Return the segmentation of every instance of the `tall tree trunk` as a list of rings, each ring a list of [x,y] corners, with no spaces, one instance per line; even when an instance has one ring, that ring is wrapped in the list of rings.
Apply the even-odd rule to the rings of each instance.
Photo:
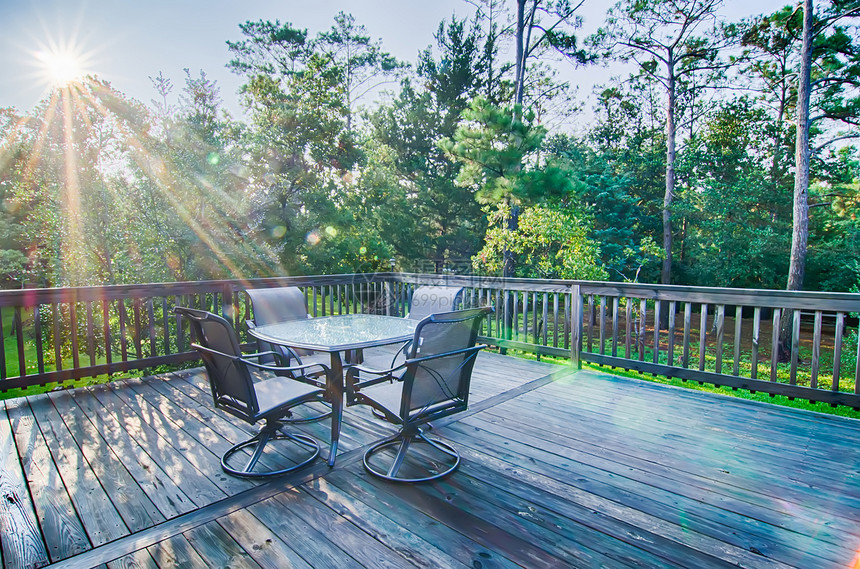
[[[521,105],[523,100],[523,90],[525,67],[524,54],[525,16],[525,6],[526,0],[517,0],[517,21],[516,38],[515,99],[514,101],[515,105]]]
[[[671,284],[672,257],[672,240],[671,208],[674,196],[675,179],[674,170],[674,165],[676,154],[676,126],[675,122],[676,92],[676,82],[673,55],[670,50],[667,66],[667,95],[667,107],[666,130],[667,143],[665,192],[662,212],[663,232],[663,245],[666,255],[662,263],[661,278],[661,284]]]
[[[810,123],[809,118],[812,53],[812,35],[813,13],[812,0],[803,0],[803,23],[800,71],[798,79],[798,88],[795,163],[795,177],[793,207],[793,227],[789,271],[786,290],[800,290],[803,284],[808,240],[808,217],[809,213],[808,198],[810,155],[809,134]],[[791,345],[791,313],[785,313],[781,319],[780,342],[780,360],[788,361]]]

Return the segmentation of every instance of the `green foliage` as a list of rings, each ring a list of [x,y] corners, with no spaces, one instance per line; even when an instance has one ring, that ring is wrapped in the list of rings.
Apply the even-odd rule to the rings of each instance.
[[[478,96],[463,113],[463,121],[452,138],[441,141],[440,146],[451,158],[460,161],[463,165],[457,179],[461,185],[477,187],[476,196],[482,203],[496,203],[502,201],[513,203],[533,202],[565,196],[570,187],[570,180],[560,168],[550,163],[539,164],[536,154],[546,135],[546,129],[533,123],[535,114],[529,112],[524,113],[517,107],[496,107]]]
[[[505,262],[504,253],[509,250],[515,257],[515,277],[556,278],[590,280],[606,280],[607,273],[600,263],[599,245],[588,238],[588,223],[570,211],[543,206],[525,207],[520,214],[518,227],[514,230],[508,228],[505,222],[510,216],[510,206],[500,203],[495,210],[488,210],[491,228],[487,232],[484,248],[473,258],[473,265],[476,271],[482,274],[497,275],[501,273]]]
[[[767,163],[761,160],[771,151],[771,140],[767,115],[749,99],[742,98],[719,105],[709,114],[703,131],[689,146],[679,162],[678,177],[684,184],[677,210],[685,219],[684,257],[679,260],[680,282],[710,282],[714,286],[750,288],[782,288],[787,267],[791,214],[791,188],[784,185],[774,186],[769,180]]]

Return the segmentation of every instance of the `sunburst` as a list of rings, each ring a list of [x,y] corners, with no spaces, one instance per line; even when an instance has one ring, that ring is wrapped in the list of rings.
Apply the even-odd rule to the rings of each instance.
[[[68,49],[58,50],[38,50],[34,55],[36,59],[43,68],[44,79],[53,87],[63,87],[73,82],[78,81],[86,74],[84,58],[76,51]]]

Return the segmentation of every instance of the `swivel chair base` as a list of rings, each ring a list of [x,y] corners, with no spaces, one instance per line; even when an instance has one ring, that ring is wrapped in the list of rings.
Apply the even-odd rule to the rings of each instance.
[[[365,469],[372,475],[394,482],[415,483],[436,480],[444,477],[454,472],[460,464],[460,457],[458,453],[452,446],[437,439],[431,439],[419,430],[410,436],[401,433],[377,443],[367,450],[363,459]],[[428,476],[407,477],[397,476],[403,465],[410,447],[416,444],[427,447],[427,453],[431,453],[433,458],[421,457],[428,463],[425,468]],[[384,461],[390,463],[383,466],[375,464],[381,462],[378,456],[381,452],[393,447],[399,447],[393,461]],[[414,461],[409,461],[409,467],[414,468]],[[441,460],[435,460],[441,454]]]
[[[294,434],[282,431],[284,421],[267,421],[266,425],[252,438],[234,446],[225,453],[221,460],[221,466],[224,471],[233,476],[251,478],[263,478],[283,475],[300,469],[314,461],[320,455],[320,446],[316,440],[303,434]],[[277,470],[265,470],[259,471],[254,469],[262,455],[266,445],[271,442],[281,440],[290,441],[311,449],[311,454],[296,464],[289,467]],[[230,461],[238,454],[248,454],[241,451],[249,447],[254,447],[250,457],[244,467],[238,468],[230,465]]]

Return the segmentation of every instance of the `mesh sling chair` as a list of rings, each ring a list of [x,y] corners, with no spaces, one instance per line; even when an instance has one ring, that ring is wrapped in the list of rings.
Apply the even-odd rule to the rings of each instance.
[[[432,286],[418,286],[413,292],[410,299],[410,307],[406,317],[412,320],[422,320],[432,314],[450,312],[456,310],[462,302],[463,287]],[[411,341],[403,344],[392,357],[390,366],[394,367],[403,361],[402,356],[408,353],[411,346]]]
[[[467,409],[472,369],[478,352],[487,346],[476,344],[477,336],[486,315],[493,311],[490,307],[429,315],[418,324],[405,362],[399,366],[385,370],[374,370],[352,365],[348,370],[346,380],[347,405],[367,404],[382,418],[400,427],[398,434],[375,443],[364,455],[364,466],[370,473],[388,480],[402,482],[421,482],[438,479],[451,473],[459,466],[460,458],[456,450],[447,443],[427,437],[422,428],[430,422]],[[416,443],[422,443],[427,452],[421,452],[418,460],[410,450]],[[401,476],[400,471],[404,466],[417,475]],[[390,451],[395,448],[393,459]]]
[[[249,329],[264,325],[296,320],[303,320],[309,317],[303,292],[297,287],[278,287],[274,288],[248,289],[245,291],[252,303],[254,320],[245,321]],[[300,367],[305,364],[301,356],[310,356],[312,352],[271,344],[258,339],[258,346],[259,352],[273,352],[281,356],[283,364],[289,366],[294,359]],[[320,398],[321,402],[328,406],[329,410],[310,417],[299,419],[292,419],[288,421],[295,423],[319,421],[331,417],[330,404]],[[285,371],[276,373],[301,381],[305,381],[305,376]],[[274,353],[260,358],[259,363],[271,364],[276,361]]]
[[[463,287],[427,286],[422,286],[415,289],[412,295],[410,303],[410,310],[406,317],[415,320],[421,320],[434,313],[451,312],[458,308],[457,304],[462,300],[461,297],[463,291]]]
[[[255,436],[230,448],[221,458],[221,465],[224,471],[235,476],[258,478],[288,473],[310,464],[320,453],[319,442],[303,434],[294,434],[284,431],[284,419],[290,416],[292,408],[307,402],[319,399],[324,391],[321,387],[293,379],[285,373],[301,375],[307,378],[325,376],[329,369],[321,364],[287,367],[271,366],[251,360],[268,356],[272,352],[242,355],[235,331],[227,320],[209,312],[177,306],[173,312],[187,319],[196,339],[192,345],[200,354],[206,369],[216,407],[251,424],[264,420],[265,424]],[[305,449],[296,463],[285,468],[256,470],[268,442],[284,439]],[[251,368],[281,374],[255,383],[251,374]],[[282,456],[267,454],[265,462],[285,462],[286,448]],[[233,466],[240,460],[242,455],[249,456],[244,466]]]

